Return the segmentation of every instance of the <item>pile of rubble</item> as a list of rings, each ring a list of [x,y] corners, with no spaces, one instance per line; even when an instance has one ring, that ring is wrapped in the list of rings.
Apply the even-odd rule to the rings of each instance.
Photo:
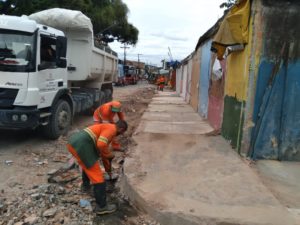
[[[87,225],[91,224],[102,225],[112,225],[116,224],[131,225],[159,225],[147,216],[133,208],[128,201],[127,197],[123,195],[119,192],[118,183],[108,182],[108,186],[110,190],[108,194],[108,200],[117,204],[119,209],[116,213],[110,215],[99,217],[92,212],[95,205],[94,198],[80,191],[81,177],[77,166],[65,171],[56,176],[51,176],[59,170],[48,171],[49,179],[49,183],[37,185],[24,189],[23,193],[17,195],[13,197],[8,195],[4,190],[0,191],[0,225],[48,225],[52,224],[81,225]],[[129,130],[125,136],[119,139],[125,149],[134,143],[131,137],[139,122],[141,116],[152,97],[154,92],[154,88],[150,88],[141,91],[131,96],[127,97],[123,104],[125,113],[130,126]],[[25,166],[30,166],[38,168],[43,167],[42,169],[37,169],[37,175],[46,175],[45,169],[47,169],[48,163],[56,162],[61,163],[66,163],[69,159],[70,155],[63,151],[66,143],[66,137],[46,146],[44,153],[33,153],[30,146],[28,146],[28,153],[23,162]],[[114,172],[122,176],[122,167],[127,153],[117,152],[112,165]],[[11,161],[6,163],[10,165],[15,162]],[[55,144],[55,151],[54,152],[52,144]]]
[[[21,195],[12,200],[9,201],[4,198],[0,198],[0,214],[1,218],[0,225],[18,225],[33,224],[37,225],[56,224],[92,224],[93,219],[92,206],[90,205],[82,208],[77,204],[81,202],[79,200],[87,197],[79,193],[79,188],[75,188],[71,185],[62,186],[57,184],[46,184],[42,185],[32,187],[32,189],[25,192]]]
[[[106,225],[110,224],[139,225],[155,225],[159,224],[138,212],[129,203],[127,197],[121,194],[116,187],[114,183],[108,182],[109,191],[108,194],[108,200],[117,204],[119,209],[117,213],[106,216],[98,217],[93,213],[93,209],[95,206],[94,198],[80,191],[80,173],[77,167],[61,175],[67,178],[63,182],[60,177],[52,180],[57,181],[61,183],[50,183],[34,186],[12,200],[5,199],[3,191],[0,195],[0,216],[1,218],[0,225],[49,225],[55,224],[78,225],[101,224]],[[131,215],[133,211],[135,215]]]
[[[148,88],[140,90],[136,93],[129,96],[126,96],[126,99],[121,99],[122,105],[122,110],[123,110],[125,114],[125,118],[129,125],[128,129],[119,139],[120,142],[122,146],[127,146],[127,148],[130,148],[130,146],[135,145],[134,141],[132,137],[132,136],[140,122],[140,120],[148,104],[150,103],[155,92],[155,88],[151,87]]]

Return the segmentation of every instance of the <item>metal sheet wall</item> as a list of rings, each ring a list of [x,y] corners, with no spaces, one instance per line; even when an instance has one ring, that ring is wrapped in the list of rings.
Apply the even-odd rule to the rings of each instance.
[[[187,86],[187,64],[184,64],[182,67],[182,88],[181,95],[186,101]]]
[[[176,92],[179,94],[181,94],[182,80],[182,68],[180,65],[180,67],[176,69]]]
[[[208,98],[209,80],[211,64],[211,54],[212,54],[210,50],[211,46],[211,40],[206,41],[201,47],[201,53],[200,70],[200,74],[199,85],[200,89],[199,94],[199,106],[198,110],[199,114],[205,118],[207,118],[208,106]]]
[[[286,3],[284,6],[282,1],[275,3],[271,6],[266,3],[260,12],[263,18],[262,22],[264,33],[256,38],[262,38],[263,42],[262,53],[257,76],[255,102],[253,113],[253,121],[256,127],[252,130],[251,147],[251,156],[255,159],[272,159],[300,161],[300,104],[297,102],[300,97],[300,78],[299,74],[300,68],[300,13],[300,5],[297,3]]]
[[[216,131],[220,131],[221,129],[222,122],[223,118],[223,112],[224,92],[225,77],[226,69],[226,60],[224,60],[220,61],[220,62],[222,70],[222,75],[223,76],[218,79],[214,78],[213,72],[212,74],[211,72],[210,80],[209,95],[208,116],[208,120],[210,124]],[[214,56],[213,54],[212,61],[212,65],[214,64],[217,59],[215,54]]]
[[[190,102],[194,110],[197,111],[198,109],[198,105],[199,99],[198,101],[199,95],[199,84],[200,66],[200,47],[195,53],[193,56],[192,60],[192,68],[191,87],[191,98]]]
[[[192,57],[190,57],[187,64],[187,88],[185,100],[189,103],[190,103],[191,91],[191,87],[192,71]]]
[[[240,152],[241,142],[242,138],[245,112],[245,106],[247,98],[248,85],[249,71],[249,64],[250,62],[249,57],[251,53],[251,41],[248,42],[250,43],[246,45],[244,50],[234,52],[229,55],[226,60],[226,79],[225,83],[224,104],[224,109],[222,127],[222,136],[229,140],[233,148]],[[252,34],[252,26],[250,26],[250,34]]]

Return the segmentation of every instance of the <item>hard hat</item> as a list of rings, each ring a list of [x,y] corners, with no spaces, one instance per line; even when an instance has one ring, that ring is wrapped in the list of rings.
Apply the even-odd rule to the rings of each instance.
[[[112,112],[120,112],[121,110],[121,103],[118,101],[112,101],[112,107],[111,108]]]

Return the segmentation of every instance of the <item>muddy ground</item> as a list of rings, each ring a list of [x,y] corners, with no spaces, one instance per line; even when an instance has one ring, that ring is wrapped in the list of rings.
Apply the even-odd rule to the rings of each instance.
[[[158,224],[146,215],[136,209],[120,191],[118,182],[112,183],[108,183],[109,193],[108,198],[119,206],[119,210],[115,214],[99,217],[94,215],[92,211],[94,203],[93,198],[80,192],[80,187],[81,181],[79,169],[75,168],[48,182],[49,174],[66,165],[71,158],[65,147],[68,137],[73,133],[91,124],[92,124],[92,116],[86,116],[80,115],[75,117],[71,130],[68,135],[55,141],[46,140],[40,135],[38,131],[0,131],[0,225],[51,224],[78,224],[117,225],[121,224],[128,225],[143,225]],[[122,165],[130,148],[135,145],[131,137],[138,125],[141,117],[144,111],[151,100],[154,93],[153,86],[146,84],[139,84],[114,89],[114,99],[121,101],[129,126],[127,133],[120,139],[121,145],[125,148],[125,152],[115,152],[116,157],[113,162],[114,172],[122,176]]]

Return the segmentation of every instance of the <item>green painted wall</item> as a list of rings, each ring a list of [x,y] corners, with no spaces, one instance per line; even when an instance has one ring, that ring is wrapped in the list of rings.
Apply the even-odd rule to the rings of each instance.
[[[235,97],[230,96],[226,95],[224,99],[224,111],[223,115],[222,132],[221,132],[223,137],[231,142],[232,147],[236,149],[236,151],[240,153],[243,125],[244,119],[244,115],[245,101],[240,101]]]

